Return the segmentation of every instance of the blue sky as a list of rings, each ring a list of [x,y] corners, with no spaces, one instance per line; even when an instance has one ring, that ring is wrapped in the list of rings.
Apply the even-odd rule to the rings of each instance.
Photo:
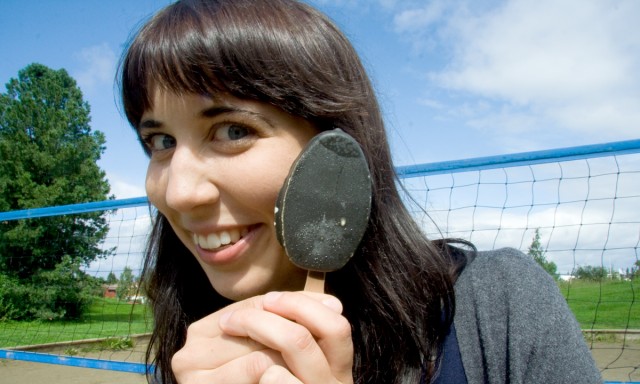
[[[375,85],[385,117],[396,164],[404,165],[640,138],[640,0],[309,0],[336,21],[359,51]],[[140,22],[171,1],[163,0],[91,0],[39,1],[1,0],[0,5],[0,82],[2,87],[24,67],[35,61],[55,69],[64,68],[76,79],[92,109],[92,128],[106,133],[107,149],[100,162],[118,199],[143,196],[147,161],[126,121],[117,108],[114,82],[116,66],[130,35]],[[524,244],[525,251],[534,227],[543,228],[543,240],[559,249],[572,249],[578,240],[599,241],[610,239],[594,224],[570,233],[563,227],[548,229],[549,225],[580,222],[605,223],[622,214],[630,217],[616,220],[626,223],[637,223],[637,197],[624,206],[618,198],[616,211],[608,207],[574,207],[558,215],[557,207],[544,206],[534,216],[505,213],[469,217],[439,217],[439,201],[434,200],[425,207],[447,232],[472,222],[481,229],[483,220],[498,228],[528,228],[515,234],[503,230],[504,244],[495,241],[499,237],[479,231],[472,240],[484,247]],[[139,264],[139,259],[129,259],[129,254],[138,254],[149,223],[118,231],[137,235],[133,250],[121,250],[122,257],[92,267],[101,273]],[[628,253],[614,261],[596,253],[579,260],[577,264],[629,266],[638,258]],[[609,196],[616,180],[602,179],[598,184],[578,185],[573,191],[602,191]],[[638,238],[634,224],[625,224],[617,244]],[[569,272],[577,262],[569,255],[555,257],[561,272]],[[638,185],[623,185],[616,191],[622,196],[637,196]],[[560,187],[554,186],[547,193],[557,195]],[[595,183],[598,178],[584,177],[583,182]],[[478,198],[469,194],[470,205]],[[599,249],[598,243],[588,249]],[[453,213],[466,214],[462,209]]]
[[[633,0],[484,0],[480,1],[346,0],[311,0],[313,4],[329,14],[347,34],[361,54],[377,89],[386,120],[397,165],[428,162],[639,138],[640,128],[640,27],[640,2]],[[33,1],[3,0],[0,4],[0,82],[4,85],[29,63],[38,62],[55,69],[64,68],[77,80],[92,110],[92,128],[106,133],[107,149],[100,164],[105,170],[117,198],[142,196],[146,161],[130,129],[116,107],[114,88],[115,68],[130,34],[142,20],[169,2],[160,0],[112,1],[81,0],[51,1]]]

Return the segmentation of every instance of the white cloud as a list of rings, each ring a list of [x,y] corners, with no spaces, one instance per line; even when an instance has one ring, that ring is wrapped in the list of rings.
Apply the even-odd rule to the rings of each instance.
[[[94,90],[96,87],[104,85],[112,86],[114,79],[117,62],[117,57],[114,51],[110,48],[108,44],[104,43],[102,44],[85,48],[75,54],[77,60],[81,62],[82,66],[80,70],[74,73],[74,77],[83,91],[88,92]]]
[[[624,138],[636,137],[640,119],[640,36],[635,26],[640,15],[640,3],[634,0],[602,1],[567,0],[563,1],[547,0],[534,1],[510,0],[497,9],[473,16],[461,9],[448,20],[445,28],[452,44],[453,57],[448,68],[430,74],[431,80],[442,87],[501,102],[514,111],[505,111],[516,116],[526,107],[536,119],[551,120],[551,127],[598,135],[612,135]],[[496,116],[494,112],[478,112],[477,120],[484,120],[484,127],[503,127],[499,124],[507,118],[503,107]]]
[[[480,250],[504,247],[514,247],[526,252],[531,242],[535,229],[540,228],[542,243],[548,254],[548,258],[556,263],[559,271],[567,273],[578,266],[591,265],[613,266],[617,268],[630,268],[637,259],[636,249],[639,241],[640,222],[637,215],[640,200],[639,155],[627,155],[616,158],[610,157],[483,171],[434,176],[423,178],[405,179],[404,184],[410,188],[412,195],[433,220],[416,210],[416,215],[430,237],[437,238],[440,229],[446,237],[460,237],[473,241]]]
[[[440,0],[435,0],[422,7],[409,9],[404,10],[395,15],[393,22],[395,30],[397,33],[421,31],[429,27],[436,22],[440,20],[446,9],[446,3]]]
[[[112,173],[108,173],[107,178],[109,181],[111,189],[110,193],[116,196],[117,199],[133,198],[138,197],[146,196],[146,192],[143,185],[142,186],[143,181],[139,182],[142,184],[133,184],[129,182],[122,179],[119,175]]]
[[[144,249],[151,229],[151,220],[148,206],[137,207],[120,209],[115,212],[108,215],[109,232],[105,241],[102,245],[102,249],[114,249],[114,254],[104,259],[100,259],[93,261],[90,265],[85,268],[85,272],[93,276],[105,277],[112,271],[118,278],[126,266],[130,267],[133,271],[135,275],[139,275],[142,265]]]

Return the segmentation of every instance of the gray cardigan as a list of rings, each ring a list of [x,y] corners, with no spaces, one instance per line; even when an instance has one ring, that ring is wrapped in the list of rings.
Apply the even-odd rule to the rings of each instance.
[[[525,384],[540,383],[602,383],[601,376],[586,345],[578,325],[553,279],[529,257],[514,249],[507,248],[488,252],[478,252],[475,259],[470,259],[455,285],[456,311],[454,320],[461,356],[468,383],[521,383]]]

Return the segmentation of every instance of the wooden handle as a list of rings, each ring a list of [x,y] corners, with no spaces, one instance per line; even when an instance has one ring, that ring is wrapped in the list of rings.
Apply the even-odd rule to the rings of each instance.
[[[320,293],[324,293],[325,278],[326,272],[308,271],[307,277],[304,289],[304,291]]]

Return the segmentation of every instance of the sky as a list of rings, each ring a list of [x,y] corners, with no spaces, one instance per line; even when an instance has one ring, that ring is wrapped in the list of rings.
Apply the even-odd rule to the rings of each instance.
[[[347,35],[359,52],[375,86],[385,118],[396,166],[635,139],[640,136],[640,0],[308,0],[329,15]],[[147,160],[118,107],[115,79],[118,62],[130,36],[143,20],[170,2],[165,0],[93,0],[37,1],[3,0],[0,4],[0,91],[5,92],[4,85],[29,63],[37,62],[55,69],[65,68],[76,80],[91,108],[92,128],[106,133],[107,149],[99,163],[106,173],[116,198],[143,197]]]

